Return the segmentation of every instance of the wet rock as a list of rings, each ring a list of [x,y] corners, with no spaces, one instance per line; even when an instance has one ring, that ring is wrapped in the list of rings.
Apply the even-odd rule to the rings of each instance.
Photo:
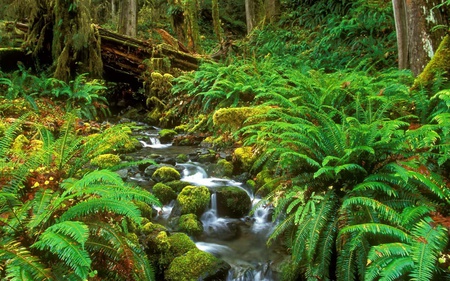
[[[238,187],[232,186],[224,186],[216,189],[217,209],[218,215],[222,217],[239,218],[246,216],[249,212],[251,208],[251,200],[249,196],[246,191]]]

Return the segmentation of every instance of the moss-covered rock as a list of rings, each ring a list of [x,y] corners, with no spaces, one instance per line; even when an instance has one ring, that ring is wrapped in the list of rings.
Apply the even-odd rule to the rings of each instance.
[[[255,181],[255,191],[259,194],[263,196],[268,195],[274,188],[273,184],[270,183],[273,182],[273,176],[271,172],[267,169],[263,169],[263,170],[259,172],[256,176]]]
[[[230,266],[210,253],[203,252],[198,249],[192,249],[185,254],[174,259],[165,273],[165,279],[172,281],[186,281],[209,280],[225,280],[228,271]]]
[[[266,112],[271,108],[266,106],[262,106],[260,107],[250,107],[228,108],[222,108],[216,111],[213,116],[213,121],[214,125],[227,129],[232,130],[236,130],[242,127],[244,123],[249,117],[256,116]]]
[[[181,214],[185,214],[192,213],[197,215],[201,215],[205,209],[209,206],[210,198],[210,192],[208,188],[204,186],[187,186],[178,194],[177,201],[180,206],[181,210]]]
[[[107,168],[113,167],[121,162],[121,160],[119,156],[114,154],[101,154],[103,155],[98,155],[98,156],[90,160],[91,165],[96,166],[102,169]]]
[[[194,214],[185,214],[180,217],[178,222],[179,230],[190,235],[195,236],[201,234],[203,231],[203,227],[202,223],[198,220],[198,217]]]
[[[171,187],[176,193],[180,193],[184,187],[191,185],[191,183],[179,180],[174,180],[176,181],[165,182],[165,184]]]
[[[170,143],[177,134],[178,133],[174,130],[168,129],[163,129],[158,132],[160,141],[162,143]]]
[[[162,232],[157,236],[161,238],[159,241],[162,244],[159,246],[157,246],[160,251],[159,259],[158,262],[161,268],[167,268],[169,265],[175,258],[183,255],[189,251],[196,248],[195,243],[184,233],[175,233],[169,236],[168,236],[166,232]]]
[[[233,175],[233,171],[234,167],[232,163],[231,162],[224,159],[220,159],[214,167],[212,173],[214,176],[219,177],[230,177]]]
[[[250,171],[255,160],[256,160],[256,156],[253,152],[253,151],[252,147],[246,146],[242,147],[240,147],[235,149],[234,154],[234,161],[238,168],[244,171]]]
[[[160,201],[164,205],[169,203],[177,198],[177,195],[173,189],[169,186],[163,183],[157,183],[152,187],[152,192]]]
[[[248,215],[251,208],[251,200],[249,196],[246,191],[238,187],[232,186],[225,186],[216,188],[216,194],[218,214],[220,216],[235,218],[240,218],[244,216]]]
[[[179,163],[185,163],[189,161],[189,157],[185,154],[180,154],[176,156],[176,162]]]
[[[162,182],[165,183],[171,181],[178,180],[182,179],[180,174],[175,168],[166,166],[164,166],[159,168],[153,173],[151,177],[154,181],[158,182]]]

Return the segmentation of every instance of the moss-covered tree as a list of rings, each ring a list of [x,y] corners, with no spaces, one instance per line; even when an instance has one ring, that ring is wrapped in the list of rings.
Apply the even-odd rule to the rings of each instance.
[[[77,74],[89,72],[92,77],[98,77],[102,75],[103,67],[101,57],[99,36],[94,26],[90,21],[89,11],[84,0],[32,0],[25,3],[21,10],[26,14],[28,11],[29,30],[27,36],[27,46],[35,61],[38,68],[43,69],[49,67],[55,78],[66,81],[71,79]]]

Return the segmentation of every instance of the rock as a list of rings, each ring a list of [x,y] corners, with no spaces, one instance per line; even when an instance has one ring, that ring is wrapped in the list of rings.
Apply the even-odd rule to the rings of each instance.
[[[174,259],[169,266],[169,267],[165,272],[165,279],[170,281],[199,280],[226,280],[227,275],[230,268],[230,265],[211,254],[197,249],[192,249],[185,254]]]
[[[128,170],[126,167],[125,169],[117,170],[116,173],[123,179],[127,179],[128,177]]]
[[[195,214],[185,214],[180,217],[178,221],[178,230],[188,234],[189,235],[195,236],[200,235],[203,231],[203,226],[201,222]]]
[[[240,218],[246,216],[249,212],[251,208],[251,200],[249,196],[246,191],[238,187],[230,186],[225,186],[221,187],[217,187],[216,191],[217,207],[218,215],[224,217],[236,218]]]
[[[173,139],[177,134],[178,133],[174,130],[168,129],[163,129],[158,132],[160,141],[163,144],[171,143]]]
[[[172,166],[163,166],[156,169],[151,176],[152,179],[157,182],[167,182],[175,180],[180,180],[181,178],[180,172],[179,172]]]
[[[169,203],[177,198],[177,195],[173,189],[169,186],[163,183],[159,182],[154,185],[152,189],[152,193],[158,198],[163,205],[165,205]]]
[[[221,159],[217,162],[218,163],[213,165],[212,170],[211,172],[212,176],[219,177],[231,177],[233,173],[233,164],[230,162],[224,159]]]
[[[180,193],[177,198],[177,202],[180,206],[181,210],[181,214],[186,214],[191,213],[195,214],[199,216],[204,212],[209,205],[210,201],[210,192],[208,188],[204,186],[194,186],[191,185],[184,187]]]

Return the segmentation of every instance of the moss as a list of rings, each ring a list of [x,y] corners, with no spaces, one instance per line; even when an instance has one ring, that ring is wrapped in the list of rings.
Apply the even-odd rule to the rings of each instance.
[[[165,184],[161,183],[158,183],[154,185],[152,189],[152,193],[159,199],[162,204],[167,204],[171,202],[172,200],[176,199],[177,195],[171,187]]]
[[[161,247],[157,244],[158,249],[160,249],[160,253],[158,261],[160,267],[165,268],[177,257],[182,255],[193,249],[197,249],[195,243],[184,233],[175,233],[169,236],[168,237],[166,232],[162,232],[157,235],[158,243],[162,243]]]
[[[449,35],[446,35],[440,44],[433,57],[422,72],[416,79],[412,88],[415,89],[421,87],[427,88],[433,84],[433,80],[437,73],[445,73],[447,79],[450,72],[450,39]]]
[[[165,278],[168,280],[176,281],[180,280],[185,281],[191,281],[202,280],[202,276],[206,276],[208,273],[212,273],[217,270],[217,267],[220,266],[221,262],[220,260],[209,253],[203,252],[198,249],[192,249],[185,254],[174,259],[165,273]]]
[[[183,133],[187,131],[188,129],[188,125],[186,124],[182,124],[177,126],[173,129],[178,133]]]
[[[225,216],[235,218],[239,218],[247,215],[251,208],[251,200],[246,191],[238,187],[232,186],[225,186],[223,187],[219,187],[216,191],[219,216]]]
[[[186,215],[182,215],[179,219],[179,225],[180,231],[182,231],[188,234],[189,235],[198,235],[202,233],[203,231],[203,227],[201,223],[195,214],[184,214]]]
[[[244,146],[246,147],[240,147],[234,150],[234,159],[240,166],[244,171],[249,171],[251,168],[256,158],[255,154],[253,152],[252,147]]]
[[[273,177],[271,172],[267,169],[264,169],[258,173],[255,178],[256,190],[259,194],[263,196],[268,194],[273,190],[274,186],[271,184],[269,184],[273,181]]]
[[[180,180],[181,179],[181,175],[180,174],[175,168],[171,167],[164,166],[159,168],[152,174],[151,178],[157,182],[163,182],[163,183],[176,180]]]
[[[13,153],[17,154],[21,154],[24,152],[26,145],[28,145],[30,142],[26,136],[22,134],[19,134],[15,139],[12,145],[12,149]]]
[[[104,168],[109,168],[114,166],[120,163],[121,161],[120,157],[118,155],[112,154],[102,154],[90,160],[91,165],[96,166],[103,169]]]
[[[171,187],[176,193],[180,193],[184,187],[191,185],[191,183],[183,181],[177,180],[173,181],[167,182],[165,184]]]
[[[187,155],[185,154],[179,154],[178,156],[177,154],[176,161],[176,162],[180,163],[184,163],[188,161],[189,159]]]
[[[163,129],[158,132],[159,136],[161,142],[168,142],[172,141],[173,137],[178,134],[177,133],[175,130],[167,129]]]
[[[222,108],[216,111],[213,116],[213,124],[222,128],[230,130],[236,130],[242,127],[243,123],[250,117],[265,113],[271,108],[264,106],[262,107],[250,107],[228,108]]]
[[[201,215],[204,210],[208,207],[210,200],[210,193],[208,188],[204,186],[186,186],[180,193],[177,198],[181,208],[181,213],[184,214],[193,213],[197,215]]]
[[[142,217],[146,218],[150,218],[153,216],[154,210],[151,205],[148,204],[142,201],[140,201],[136,200],[134,203],[139,209],[141,212]]]
[[[232,176],[234,167],[232,163],[224,159],[220,159],[217,163],[216,167],[219,173],[217,176],[231,177]]]
[[[149,222],[145,224],[139,229],[144,233],[147,234],[149,234],[157,232],[166,231],[166,227],[165,227],[162,225],[150,222]]]

